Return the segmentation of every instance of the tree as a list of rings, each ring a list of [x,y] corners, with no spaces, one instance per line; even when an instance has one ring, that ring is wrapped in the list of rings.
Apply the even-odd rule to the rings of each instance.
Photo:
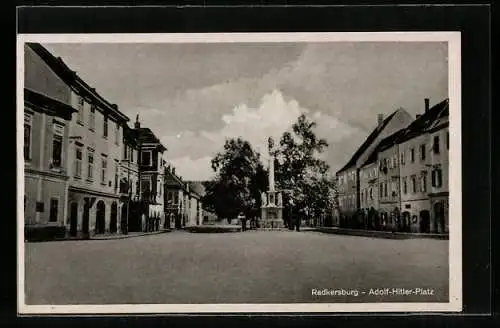
[[[322,213],[327,209],[332,207],[333,196],[333,192],[335,185],[335,180],[328,175],[329,165],[319,157],[327,149],[328,145],[326,139],[318,138],[314,132],[316,122],[312,121],[303,113],[293,125],[291,132],[287,131],[282,136],[278,147],[275,152],[277,158],[276,175],[279,188],[287,191],[287,199],[291,198],[293,201],[293,211],[300,210],[317,215]]]
[[[254,214],[256,209],[260,207],[260,192],[265,189],[265,182],[267,175],[260,161],[260,155],[253,150],[249,142],[240,138],[235,139],[226,139],[223,151],[217,154],[211,161],[212,168],[216,174],[214,179],[205,183],[206,193],[204,197],[203,202],[221,218],[231,219],[237,216],[239,212],[243,212],[248,216]]]

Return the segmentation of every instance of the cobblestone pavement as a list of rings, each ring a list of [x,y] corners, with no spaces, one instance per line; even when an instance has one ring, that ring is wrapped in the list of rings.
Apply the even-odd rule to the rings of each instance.
[[[212,303],[375,302],[448,302],[448,240],[392,240],[325,234],[308,231],[248,231],[243,233],[197,234],[176,231],[170,233],[115,240],[83,240],[25,244],[26,304],[67,304]],[[370,295],[369,290],[379,288],[429,289],[433,295]],[[326,296],[313,295],[313,289],[321,290],[325,288],[343,291],[358,290],[358,296]]]

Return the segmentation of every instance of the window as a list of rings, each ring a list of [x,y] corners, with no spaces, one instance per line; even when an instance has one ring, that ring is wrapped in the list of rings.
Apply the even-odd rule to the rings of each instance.
[[[406,194],[407,194],[407,179],[405,176],[403,179],[403,193]]]
[[[411,179],[411,183],[412,193],[416,193],[416,176],[412,176]]]
[[[115,192],[118,189],[119,185],[119,179],[118,181],[119,173],[119,169],[117,161],[115,159],[115,173],[114,180]]]
[[[147,193],[151,191],[151,181],[150,177],[142,177],[141,180],[141,189],[143,193]]]
[[[373,199],[373,190],[371,187],[369,190],[370,199],[374,200]]]
[[[388,184],[386,181],[384,184],[384,196],[387,197],[388,195]]]
[[[115,126],[115,144],[118,145],[120,144],[120,127],[118,123],[118,121]]]
[[[410,151],[410,159],[411,163],[414,163],[415,159],[415,153],[414,148],[411,148]]]
[[[95,105],[92,105],[90,109],[89,125],[89,129],[93,131],[95,130],[95,115],[96,109]]]
[[[50,203],[49,222],[57,222],[58,214],[58,199],[56,198],[51,198]]]
[[[78,101],[77,108],[78,112],[77,113],[77,121],[78,123],[82,123],[84,118],[84,104],[85,102],[83,97],[79,96],[78,97]]]
[[[426,179],[427,175],[426,173],[422,173],[421,178],[421,192],[426,192],[427,190],[427,183]]]
[[[23,148],[24,155],[24,159],[26,160],[30,160],[31,158],[31,153],[32,133],[32,115],[28,114],[24,114],[24,150]]]
[[[446,135],[446,148],[449,149],[449,132],[447,132]]]
[[[423,143],[420,147],[420,157],[422,161],[425,161],[426,157],[426,145],[424,144]]]
[[[103,137],[106,138],[108,137],[108,119],[105,115],[104,117],[103,124]]]
[[[135,150],[131,148],[130,151],[130,159],[131,163],[134,163],[134,158]]]
[[[128,155],[129,149],[128,145],[124,144],[123,149],[123,159],[126,160],[128,159]]]
[[[383,185],[384,184],[380,183],[379,188],[379,193],[381,197],[383,194]]]
[[[82,152],[82,148],[77,146],[77,147],[75,150],[75,169],[74,176],[78,178],[80,178],[82,173],[82,160],[83,156]]]
[[[405,155],[404,150],[402,153],[401,151],[400,157],[401,165],[405,165]]]
[[[92,181],[93,179],[94,158],[94,154],[93,150],[88,150],[88,167],[87,176],[88,180]]]
[[[439,154],[440,152],[440,142],[438,134],[437,136],[434,136],[433,143],[433,150],[435,154]]]
[[[52,153],[52,157],[51,161],[52,167],[56,168],[60,168],[62,165],[62,152],[63,132],[64,126],[56,123],[54,123],[53,128],[53,132]]]
[[[107,170],[107,159],[104,155],[102,158],[101,173],[101,183],[104,184],[105,184],[107,179],[106,180]]]
[[[442,170],[440,169],[434,169],[436,170],[432,171],[432,186],[438,188],[440,188],[442,185]]]
[[[147,166],[151,166],[151,151],[143,151],[141,154],[141,165]]]

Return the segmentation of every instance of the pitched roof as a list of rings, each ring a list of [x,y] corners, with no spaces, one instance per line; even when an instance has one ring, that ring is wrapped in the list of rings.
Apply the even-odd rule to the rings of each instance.
[[[388,148],[395,144],[404,142],[425,133],[439,122],[441,121],[441,118],[449,116],[449,102],[447,98],[431,108],[412,122],[408,127],[399,130],[382,140],[376,150],[378,152]]]
[[[149,143],[158,144],[162,151],[168,150],[167,149],[156,136],[149,128],[134,128],[137,134],[138,141],[141,143]]]
[[[119,111],[117,105],[109,102],[96,92],[95,88],[93,88],[77,75],[77,73],[69,68],[60,57],[56,57],[49,52],[45,47],[38,43],[26,43],[26,45],[36,53],[53,71],[56,74],[67,84],[75,89],[81,94],[94,99],[100,103],[103,109],[111,113],[119,119],[123,121],[129,121],[129,119],[126,115]]]
[[[383,122],[379,125],[372,131],[350,159],[345,166],[341,168],[338,172],[344,171],[346,169],[355,165],[358,160],[380,134],[383,129],[384,129],[394,116],[398,110],[396,110],[383,120]]]

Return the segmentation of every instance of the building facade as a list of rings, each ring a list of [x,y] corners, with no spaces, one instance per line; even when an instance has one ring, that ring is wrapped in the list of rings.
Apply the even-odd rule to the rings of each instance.
[[[382,140],[392,134],[409,125],[412,121],[410,114],[405,110],[401,108],[392,113],[384,119],[382,113],[377,116],[377,126],[368,136],[361,146],[357,150],[345,166],[336,173],[338,193],[338,208],[335,212],[340,216],[341,220],[336,220],[341,225],[347,226],[352,225],[345,220],[361,210],[360,176],[359,176],[361,167],[368,159],[376,149]]]
[[[430,231],[438,233],[449,233],[449,142],[449,115],[448,102],[446,102],[445,107],[442,111],[437,119],[431,127],[427,131],[430,138],[430,143],[432,146],[430,154],[430,174],[431,186],[429,196],[431,207],[431,224]]]
[[[71,117],[75,110],[71,105],[71,90],[64,82],[32,47],[37,45],[26,44],[24,48],[24,59],[25,63],[24,78],[24,128],[23,145],[25,185],[24,210],[26,237],[30,238],[32,231],[38,228],[53,227],[64,228],[67,209],[68,187],[68,149]]]
[[[361,207],[366,217],[367,223],[366,221],[367,228],[374,228],[375,223],[375,219],[373,216],[373,212],[377,210],[379,206],[378,177],[379,170],[378,169],[377,153],[375,151],[370,158],[360,169],[360,197]]]
[[[185,226],[186,220],[184,205],[185,201],[184,193],[186,192],[185,182],[180,177],[176,175],[175,169],[176,168],[170,165],[165,167],[165,191],[164,208],[166,220],[166,225],[173,228],[180,229]]]
[[[139,154],[139,172],[140,200],[143,205],[143,211],[146,221],[142,225],[146,224],[145,230],[148,231],[160,230],[165,225],[164,204],[164,168],[166,162],[163,157],[166,148],[149,128],[141,127],[139,120],[138,114],[134,126],[135,133],[137,137]]]
[[[128,233],[131,224],[132,226],[132,231],[137,230],[136,226],[138,226],[141,219],[139,183],[138,148],[138,141],[133,129],[124,124],[123,131],[123,150],[120,165],[119,190],[121,205],[121,225],[123,233]]]

